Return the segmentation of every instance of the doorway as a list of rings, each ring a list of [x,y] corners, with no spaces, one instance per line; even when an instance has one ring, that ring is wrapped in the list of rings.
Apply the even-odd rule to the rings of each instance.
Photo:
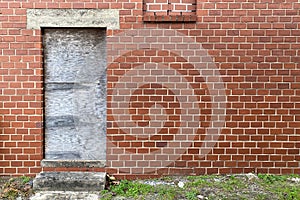
[[[93,161],[106,159],[106,77],[106,29],[100,28],[43,28],[43,35],[44,63],[44,85],[45,103],[44,108],[45,120],[45,135],[44,156],[45,160],[64,161],[70,160],[81,161]]]

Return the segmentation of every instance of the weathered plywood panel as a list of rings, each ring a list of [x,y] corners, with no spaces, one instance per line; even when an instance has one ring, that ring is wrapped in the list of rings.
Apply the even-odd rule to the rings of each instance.
[[[64,83],[71,82],[69,83],[80,82],[97,82],[106,69],[106,56],[105,31],[100,29],[45,29],[44,40],[45,69],[46,83],[57,82]]]
[[[106,134],[106,43],[105,39],[106,33],[104,29],[44,29],[44,56],[45,78],[45,158],[53,160],[105,160]]]

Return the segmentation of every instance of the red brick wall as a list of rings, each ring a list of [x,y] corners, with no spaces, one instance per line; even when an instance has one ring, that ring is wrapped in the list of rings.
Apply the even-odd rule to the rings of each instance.
[[[168,29],[165,36],[149,33],[141,33],[147,40],[138,41],[139,37],[135,37],[138,49],[133,51],[135,46],[128,47],[121,40],[119,48],[127,51],[115,60],[108,57],[108,106],[107,127],[108,144],[107,161],[108,167],[104,169],[80,169],[87,170],[106,171],[120,175],[125,174],[140,175],[146,173],[150,175],[173,174],[236,173],[256,172],[261,173],[300,173],[300,124],[299,120],[300,108],[300,5],[297,0],[266,0],[196,1],[196,12],[187,18],[181,13],[176,14],[177,19],[164,16],[160,18],[146,12],[142,0],[135,0],[118,2],[91,0],[70,0],[54,2],[50,0],[19,1],[4,0],[0,2],[0,123],[0,175],[34,175],[41,171],[40,162],[43,156],[43,74],[41,30],[26,30],[26,8],[75,8],[120,9],[120,29],[131,35],[128,31],[149,28],[157,30]],[[135,125],[146,127],[152,114],[150,109],[154,101],[161,106],[161,114],[168,123],[163,123],[149,135],[146,128],[138,130],[138,134],[129,126],[130,134],[116,122],[116,114],[122,105],[115,105],[114,96],[116,85],[124,75],[139,64],[146,63],[164,65],[176,71],[184,79],[170,81],[176,89],[171,90],[157,83],[144,85],[134,91],[130,97],[129,114]],[[221,79],[226,93],[225,123],[217,138],[210,138],[215,142],[207,143],[208,151],[203,146],[211,121],[214,117],[211,87],[204,79],[203,70],[199,72],[189,60],[192,56],[175,54],[183,48],[175,45],[171,50],[142,48],[144,43],[152,44],[151,38],[162,38],[157,44],[169,44],[162,39],[171,37],[176,45],[176,39],[190,38],[198,43],[202,49],[193,56],[209,54],[214,65],[214,70]],[[188,82],[194,92],[200,114],[198,120],[200,125],[195,134],[187,132],[178,136],[176,131],[184,122],[180,115],[186,107],[180,108],[177,91],[181,92],[178,96],[183,97],[186,88],[175,83]],[[120,31],[107,30],[108,38],[119,38]],[[160,73],[165,71],[161,69],[153,72],[152,77],[163,77]],[[188,46],[184,52],[195,51],[194,46]],[[135,68],[136,73],[143,74],[143,69]],[[136,79],[133,83],[143,81],[147,83],[145,79]],[[49,169],[43,170],[78,170],[76,169]],[[163,155],[154,153],[165,150]],[[157,127],[148,124],[149,128]],[[176,29],[178,34],[173,34]],[[120,109],[121,115],[124,110]],[[159,119],[159,114],[155,115]]]

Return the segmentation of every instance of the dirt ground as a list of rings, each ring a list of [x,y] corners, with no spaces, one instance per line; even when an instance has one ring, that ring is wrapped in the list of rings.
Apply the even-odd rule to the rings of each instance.
[[[99,199],[106,200],[144,199],[149,200],[159,199],[160,200],[190,200],[213,199],[221,199],[238,200],[242,199],[267,200],[300,200],[300,175],[282,175],[282,176],[266,174],[244,174],[242,175],[214,175],[192,176],[185,176],[163,177],[158,179],[138,180],[132,181],[111,179],[110,183],[104,191],[99,191]],[[32,179],[24,176],[22,177],[0,177],[0,199],[17,200],[26,200],[31,198],[34,194],[32,187]]]

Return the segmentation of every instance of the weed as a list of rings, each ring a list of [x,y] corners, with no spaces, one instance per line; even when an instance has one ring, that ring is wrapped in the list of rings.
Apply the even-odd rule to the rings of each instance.
[[[269,184],[273,184],[275,182],[281,181],[285,181],[287,180],[287,176],[281,176],[269,174],[258,174],[258,178],[262,179],[265,183]]]
[[[173,178],[169,176],[165,176],[160,179],[167,182],[173,181]]]
[[[299,200],[300,198],[300,187],[283,185],[282,186],[278,185],[277,186],[270,188],[270,191],[277,194],[278,197],[283,200]]]
[[[292,178],[300,178],[300,174],[291,174],[287,177]]]
[[[185,184],[185,188],[195,187],[199,187],[206,183],[205,181],[201,180],[196,180],[198,181],[190,182]]]
[[[145,195],[153,191],[153,186],[136,182],[126,180],[122,180],[119,185],[113,186],[111,190],[112,192],[118,195],[129,197],[133,197],[135,198],[139,196],[140,195]]]
[[[263,200],[267,199],[268,195],[264,194],[258,194],[256,197],[257,200]]]
[[[188,180],[190,181],[185,184],[185,188],[195,187],[210,186],[211,184],[211,183],[207,177],[205,176],[189,176],[191,177],[187,177],[187,181]]]
[[[158,195],[159,199],[170,200],[176,199],[175,198],[175,197],[177,193],[176,189],[174,187],[170,186],[160,185],[155,188],[155,191]]]
[[[299,175],[279,175],[263,174],[259,174],[258,177],[263,181],[260,183],[264,188],[264,189],[275,195],[280,199],[285,200],[299,200],[300,198],[300,189],[299,185],[292,183],[291,183],[287,181],[288,179],[293,177],[297,177]]]
[[[292,186],[294,187],[288,188],[286,188],[285,193],[286,195],[287,193],[286,198],[288,200],[293,200],[297,199],[299,200],[300,198],[300,188],[298,187]]]
[[[197,200],[198,198],[197,199],[198,192],[195,190],[190,191],[186,192],[185,198],[186,196],[187,200]]]
[[[224,184],[224,185],[228,185],[232,188],[234,188],[230,190],[232,191],[234,189],[238,189],[245,188],[245,186],[246,184],[241,180],[233,176],[230,176],[229,180],[227,180]]]
[[[108,190],[105,190],[101,191],[101,200],[111,200],[113,196]]]
[[[187,180],[192,181],[193,181],[199,177],[197,176],[187,176]]]
[[[17,198],[18,196],[18,191],[15,189],[11,188],[7,190],[6,190],[2,196],[3,197],[6,199],[11,200],[13,200]]]
[[[32,178],[25,176],[20,177],[21,179],[23,184],[24,184],[28,183],[31,179]]]

